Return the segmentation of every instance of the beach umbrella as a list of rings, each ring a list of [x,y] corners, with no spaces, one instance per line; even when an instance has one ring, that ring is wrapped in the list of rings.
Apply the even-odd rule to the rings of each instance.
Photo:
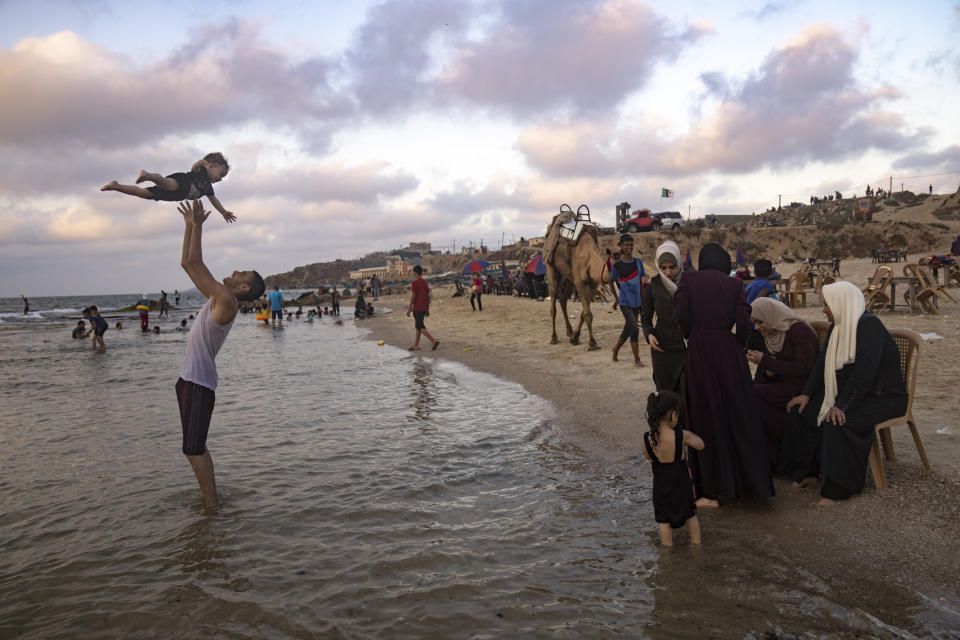
[[[542,256],[538,254],[527,265],[524,271],[525,273],[529,273],[535,275],[544,275],[546,272],[546,268]]]
[[[738,265],[745,266],[746,264],[744,255],[739,245],[738,244],[736,255],[736,264]]]
[[[472,260],[463,267],[461,274],[466,275],[472,273],[479,272],[484,270],[490,266],[489,262],[482,260]]]
[[[684,270],[692,270],[694,267],[690,251],[688,247],[684,263]]]

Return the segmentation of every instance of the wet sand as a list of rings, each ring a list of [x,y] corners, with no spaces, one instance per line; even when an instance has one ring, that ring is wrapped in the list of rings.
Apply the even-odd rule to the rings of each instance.
[[[863,494],[831,509],[816,508],[817,490],[792,491],[782,479],[776,482],[777,496],[767,501],[729,505],[717,510],[700,510],[705,542],[703,550],[687,548],[685,534],[680,534],[677,548],[661,553],[660,568],[653,578],[657,602],[648,634],[652,637],[741,637],[750,633],[808,636],[831,635],[832,629],[853,627],[875,637],[955,637],[960,625],[960,597],[956,577],[960,571],[960,426],[960,395],[955,392],[960,365],[960,306],[943,299],[940,318],[894,311],[880,314],[886,325],[942,335],[944,339],[926,342],[922,350],[914,411],[933,473],[925,474],[907,427],[893,429],[896,460],[885,463],[890,489],[877,492],[869,476]],[[614,461],[633,460],[646,467],[641,454],[644,399],[653,388],[649,351],[640,347],[645,368],[635,369],[628,348],[621,351],[621,362],[611,362],[610,350],[622,326],[622,316],[609,305],[594,305],[594,332],[602,349],[588,352],[585,337],[578,347],[566,342],[558,314],[559,345],[550,345],[549,303],[503,296],[484,296],[484,312],[472,312],[467,298],[452,298],[452,288],[436,288],[427,328],[442,340],[438,350],[430,353],[427,341],[421,355],[458,361],[517,382],[557,405],[567,437],[596,455]],[[396,311],[366,322],[372,338],[406,349],[413,341],[413,320],[404,316],[406,298],[389,297],[379,303]],[[842,276],[863,287],[875,267],[867,260],[849,260],[841,265]],[[716,617],[715,628],[686,628],[685,612],[707,606]],[[636,379],[634,401],[624,402],[611,389]],[[800,315],[809,320],[823,319],[815,294]],[[861,618],[851,622],[848,614],[832,611],[831,602],[861,613]],[[636,523],[643,535],[656,536],[655,522]],[[567,310],[576,318],[581,306],[573,303]],[[790,265],[780,265],[781,274],[789,276]],[[823,593],[821,602],[808,594]],[[947,426],[952,434],[936,433]]]

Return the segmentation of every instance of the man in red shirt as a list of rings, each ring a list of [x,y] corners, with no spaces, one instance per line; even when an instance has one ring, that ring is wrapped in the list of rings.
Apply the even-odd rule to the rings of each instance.
[[[436,349],[439,345],[439,340],[434,338],[426,329],[424,323],[425,317],[429,316],[430,290],[428,283],[422,277],[422,269],[421,265],[415,265],[413,269],[416,276],[411,285],[412,294],[406,315],[409,317],[413,312],[416,332],[414,344],[409,350],[414,351],[420,349],[419,345],[421,334],[427,337],[432,342],[432,349]]]

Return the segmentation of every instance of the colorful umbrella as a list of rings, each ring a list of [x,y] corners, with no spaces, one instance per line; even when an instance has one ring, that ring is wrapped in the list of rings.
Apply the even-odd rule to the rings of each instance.
[[[490,266],[489,262],[482,260],[472,260],[463,267],[461,274],[466,275],[472,273],[479,272],[484,270]]]
[[[537,254],[527,265],[524,271],[534,275],[544,275],[546,272],[546,268],[541,255]]]
[[[746,264],[744,255],[739,245],[738,244],[736,255],[736,264],[738,265],[745,266]]]
[[[686,253],[686,257],[684,263],[684,268],[687,270],[692,270],[694,267],[689,247]]]

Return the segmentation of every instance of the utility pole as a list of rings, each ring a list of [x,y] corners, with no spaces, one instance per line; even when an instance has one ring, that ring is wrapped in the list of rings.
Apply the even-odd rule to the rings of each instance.
[[[691,212],[691,207],[688,203],[688,216],[687,220],[689,223],[691,219],[691,215],[690,210]]]
[[[892,195],[892,176],[890,176],[889,186],[889,190]]]
[[[778,194],[778,209],[779,211],[782,207],[782,194]]]

